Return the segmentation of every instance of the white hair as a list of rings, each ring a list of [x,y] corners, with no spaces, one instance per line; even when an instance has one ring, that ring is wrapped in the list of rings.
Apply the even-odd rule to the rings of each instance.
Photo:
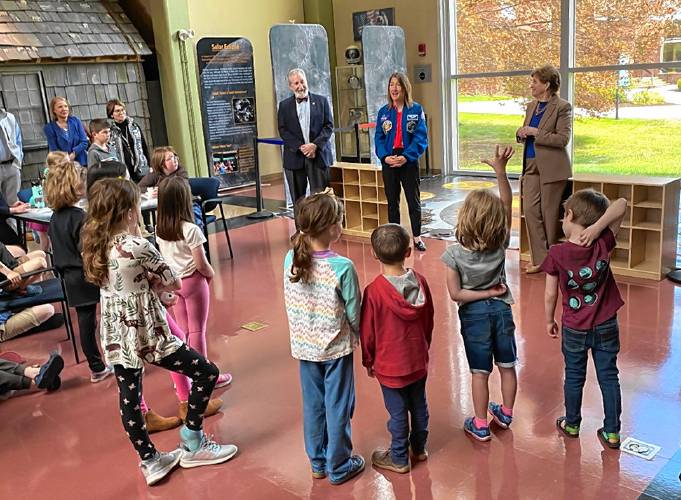
[[[287,75],[287,82],[291,83],[290,82],[291,77],[295,74],[298,74],[303,77],[303,79],[307,80],[306,75],[303,69],[299,68],[294,68],[289,71]]]

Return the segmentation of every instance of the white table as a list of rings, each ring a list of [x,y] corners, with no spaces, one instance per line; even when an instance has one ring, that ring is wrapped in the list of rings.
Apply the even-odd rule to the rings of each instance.
[[[26,246],[26,231],[25,224],[28,222],[40,223],[49,225],[53,212],[51,208],[47,207],[43,208],[30,208],[27,212],[19,214],[11,214],[17,220],[20,230],[20,234],[23,238],[24,246]],[[148,198],[144,195],[141,196],[141,211],[143,212],[156,211],[158,204],[157,198]],[[77,205],[87,211],[87,206],[84,202]]]

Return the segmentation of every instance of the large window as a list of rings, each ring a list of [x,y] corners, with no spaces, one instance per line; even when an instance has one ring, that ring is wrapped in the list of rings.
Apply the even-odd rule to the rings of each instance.
[[[481,159],[489,156],[496,144],[508,143],[510,139],[515,137],[515,132],[522,123],[524,115],[524,105],[527,86],[527,77],[484,77],[459,80],[453,90],[458,94],[457,117],[459,139],[458,156],[458,166],[460,170],[476,171],[481,169]],[[521,172],[522,156],[517,155],[512,158],[509,170],[513,172]]]
[[[457,64],[457,73],[473,73],[511,71],[533,67],[535,57],[547,62],[558,65],[559,59],[560,35],[560,0],[539,1],[535,0],[498,1],[476,0],[456,0],[456,37],[458,45]]]
[[[577,172],[605,172],[614,174],[675,176],[681,173],[681,91],[661,78],[659,71],[577,72],[574,77],[575,89],[575,114],[573,130],[573,162]]]
[[[451,103],[455,116],[452,145],[453,171],[485,170],[479,162],[480,157],[490,154],[495,143],[515,143],[515,131],[522,123],[525,107],[531,98],[529,88],[531,69],[549,63],[559,68],[562,78],[561,96],[572,103],[575,115],[571,148],[575,171],[651,175],[681,175],[681,142],[675,138],[681,137],[681,0],[455,0],[449,0],[451,91]],[[519,153],[511,164],[511,171],[519,171],[522,157]]]

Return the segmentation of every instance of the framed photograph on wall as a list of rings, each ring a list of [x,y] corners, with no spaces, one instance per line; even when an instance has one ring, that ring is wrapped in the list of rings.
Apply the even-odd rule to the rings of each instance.
[[[363,27],[368,25],[383,26],[394,26],[394,8],[384,8],[353,13],[353,25],[354,41],[361,41]]]

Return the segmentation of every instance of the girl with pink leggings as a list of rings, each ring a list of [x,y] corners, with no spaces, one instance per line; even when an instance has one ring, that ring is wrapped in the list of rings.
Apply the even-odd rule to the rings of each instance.
[[[156,240],[163,258],[175,273],[181,277],[182,285],[180,290],[175,292],[178,300],[173,309],[180,328],[187,333],[186,343],[202,355],[207,356],[206,331],[210,300],[209,285],[214,275],[214,270],[207,260],[203,247],[206,240],[201,230],[194,222],[191,193],[187,180],[173,175],[162,180],[158,188],[158,217],[156,231]],[[232,377],[229,373],[221,373],[215,388],[223,387],[231,383]]]

